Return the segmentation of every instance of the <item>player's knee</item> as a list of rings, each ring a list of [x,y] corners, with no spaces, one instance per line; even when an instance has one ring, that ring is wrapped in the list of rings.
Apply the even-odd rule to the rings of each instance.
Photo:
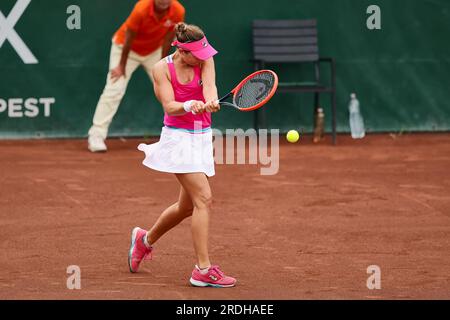
[[[193,202],[194,203],[194,207],[202,209],[204,208],[209,209],[211,208],[213,199],[211,192],[205,192],[207,191],[199,193]]]

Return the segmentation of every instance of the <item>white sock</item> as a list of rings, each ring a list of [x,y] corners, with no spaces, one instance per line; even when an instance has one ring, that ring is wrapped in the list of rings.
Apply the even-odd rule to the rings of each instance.
[[[143,241],[144,245],[148,248],[146,249],[151,249],[152,247],[148,242],[148,231],[143,238]]]
[[[210,266],[209,266],[206,268],[202,269],[196,265],[195,267],[199,270],[202,275],[204,275],[208,273]]]

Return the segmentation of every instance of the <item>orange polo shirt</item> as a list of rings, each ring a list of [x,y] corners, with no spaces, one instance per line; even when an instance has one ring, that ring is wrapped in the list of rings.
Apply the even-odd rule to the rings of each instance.
[[[164,39],[168,32],[172,32],[176,23],[184,21],[185,11],[184,7],[176,0],[173,1],[167,13],[162,19],[158,20],[154,10],[154,0],[140,0],[135,6],[131,14],[125,22],[114,35],[113,40],[116,44],[123,45],[125,41],[125,35],[127,28],[137,33],[136,36],[131,46],[131,50],[142,56],[148,55],[157,49],[162,46]]]

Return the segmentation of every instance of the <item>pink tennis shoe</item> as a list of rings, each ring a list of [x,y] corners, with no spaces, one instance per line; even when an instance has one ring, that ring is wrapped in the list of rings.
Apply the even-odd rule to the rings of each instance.
[[[197,265],[194,269],[192,273],[192,277],[190,278],[190,282],[193,286],[200,287],[214,287],[219,288],[234,287],[236,283],[236,279],[225,275],[216,264],[215,266],[211,266],[206,274],[202,274]]]
[[[151,260],[152,256],[152,248],[148,249],[144,243],[144,237],[147,233],[147,231],[137,227],[133,229],[131,239],[131,245],[129,250],[128,259],[128,263],[130,272],[134,273],[138,272],[139,267],[140,263],[144,260]]]

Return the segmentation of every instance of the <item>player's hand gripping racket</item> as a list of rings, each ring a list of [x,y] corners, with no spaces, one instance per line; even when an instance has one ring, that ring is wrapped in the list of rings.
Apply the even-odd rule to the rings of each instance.
[[[242,111],[246,112],[255,110],[261,107],[269,101],[276,92],[278,85],[278,77],[276,73],[270,70],[262,70],[254,73],[245,78],[244,80],[229,93],[217,101],[222,106],[230,106]],[[228,102],[224,101],[232,97],[232,102]]]

